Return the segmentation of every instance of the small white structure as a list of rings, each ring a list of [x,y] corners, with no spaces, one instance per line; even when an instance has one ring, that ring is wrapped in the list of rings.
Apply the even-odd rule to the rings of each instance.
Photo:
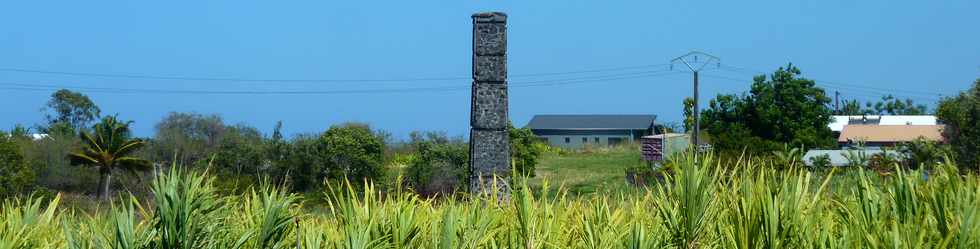
[[[666,134],[661,134],[645,136],[641,137],[641,153],[646,161],[660,161],[672,157],[674,154],[686,151],[690,145],[690,135],[681,133],[670,133]],[[649,153],[657,154],[658,159],[654,159],[652,154]],[[656,147],[652,149],[650,146]],[[649,142],[655,142],[652,144]]]

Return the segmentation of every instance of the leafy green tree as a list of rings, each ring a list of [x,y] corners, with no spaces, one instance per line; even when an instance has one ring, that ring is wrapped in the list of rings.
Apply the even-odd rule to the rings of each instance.
[[[74,131],[78,131],[99,117],[101,110],[89,97],[81,93],[75,92],[66,89],[62,89],[53,93],[50,99],[42,110],[50,113],[46,114],[47,123],[46,130],[59,124],[69,127]]]
[[[32,185],[34,178],[34,173],[16,140],[16,136],[0,131],[0,197],[10,196],[21,192]]]
[[[221,117],[215,114],[207,115],[192,113],[171,112],[155,125],[156,133],[149,149],[150,160],[168,162],[176,159],[178,164],[189,165],[208,159],[215,154],[228,127],[224,123]]]
[[[268,169],[266,162],[265,143],[261,133],[256,128],[248,126],[244,124],[240,124],[226,127],[217,147],[215,155],[212,163],[220,169],[240,175],[244,174],[255,175]]]
[[[359,183],[366,179],[377,179],[383,175],[383,162],[384,144],[380,136],[376,135],[367,124],[349,123],[332,127],[320,137],[326,147],[323,153],[329,158],[326,162],[327,176],[336,179],[346,176],[353,183]]]
[[[290,145],[289,141],[285,140],[282,133],[282,121],[278,121],[274,128],[272,136],[266,143],[264,147],[267,160],[271,163],[272,168],[271,169],[272,176],[276,182],[283,182],[288,179],[286,174],[289,172],[290,168],[288,163],[289,159]]]
[[[544,147],[531,130],[530,128],[516,128],[511,124],[509,124],[509,137],[511,158],[514,162],[514,168],[519,175],[533,177],[535,176],[535,167],[538,163],[538,159],[544,151]]]
[[[81,149],[68,154],[71,164],[76,165],[96,167],[100,174],[99,186],[96,193],[100,198],[108,199],[112,170],[117,169],[127,170],[135,175],[137,170],[151,170],[151,162],[132,155],[146,144],[140,139],[132,138],[130,133],[129,126],[132,122],[121,122],[114,116],[108,116],[92,127],[92,133],[81,131],[80,135],[83,145]]]
[[[937,111],[937,118],[947,125],[943,134],[946,140],[951,146],[958,164],[961,168],[977,170],[980,169],[980,160],[978,160],[978,151],[980,151],[980,79],[976,79],[971,89],[961,92],[956,96],[948,98],[944,98],[939,104]]]
[[[319,186],[328,175],[327,162],[331,160],[331,156],[327,152],[327,145],[325,140],[320,139],[320,135],[316,134],[300,134],[291,140],[287,146],[285,160],[280,161],[277,167],[277,178],[285,179],[292,188],[297,191],[308,191],[314,189]]]
[[[683,101],[684,110],[683,111],[684,118],[683,127],[685,131],[692,131],[695,121],[693,116],[694,108],[694,99],[690,97],[686,97]]]
[[[831,101],[822,88],[816,87],[815,82],[801,77],[801,71],[790,63],[786,68],[780,68],[768,77],[761,75],[755,77],[749,94],[740,96],[731,94],[717,96],[709,102],[709,106],[702,114],[702,127],[708,133],[715,148],[725,151],[739,151],[745,149],[752,153],[764,152],[778,150],[783,143],[794,147],[801,146],[808,148],[833,146],[834,140],[828,125],[833,111],[828,106]]]

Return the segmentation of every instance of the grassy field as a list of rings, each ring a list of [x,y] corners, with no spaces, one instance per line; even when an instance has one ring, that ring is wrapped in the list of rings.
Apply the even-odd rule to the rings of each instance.
[[[549,197],[554,195],[555,191],[560,187],[563,193],[571,197],[588,197],[595,194],[612,195],[624,194],[641,195],[654,186],[644,187],[631,186],[626,182],[625,170],[632,167],[647,167],[647,163],[641,160],[639,149],[634,144],[615,147],[580,150],[550,151],[544,154],[536,168],[536,177],[529,179],[528,184],[536,193],[540,193],[540,189],[546,182],[551,190]],[[827,184],[832,193],[852,191],[858,184],[857,179],[858,171],[853,168],[839,168],[833,173],[838,177],[833,181]],[[813,171],[814,177],[822,178],[831,172],[827,169]],[[882,176],[875,173],[870,173],[865,177],[872,178],[874,182],[879,182]],[[818,186],[821,182],[810,182]]]
[[[540,188],[545,181],[552,186],[561,186],[570,196],[575,196],[599,193],[610,193],[626,191],[633,189],[627,185],[625,178],[625,170],[630,167],[645,165],[641,160],[638,148],[631,145],[608,148],[601,148],[578,151],[567,151],[563,152],[551,151],[544,154],[536,168],[536,176],[528,182],[534,188]]]

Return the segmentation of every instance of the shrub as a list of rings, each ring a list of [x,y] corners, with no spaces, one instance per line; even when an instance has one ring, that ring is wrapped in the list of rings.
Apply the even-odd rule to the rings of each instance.
[[[99,176],[97,171],[93,168],[71,166],[67,157],[68,153],[81,144],[79,137],[74,134],[67,132],[54,132],[48,134],[50,138],[33,141],[26,141],[22,145],[25,150],[25,155],[31,162],[36,173],[36,180],[37,184],[54,190],[61,191],[79,193],[85,193],[95,189]]]
[[[382,138],[373,133],[368,125],[349,123],[332,127],[319,138],[325,148],[323,154],[327,157],[325,162],[328,177],[335,179],[346,177],[355,183],[359,183],[366,179],[375,179],[383,176],[383,161],[384,145]]]
[[[516,171],[515,173],[519,175],[533,177],[535,176],[535,167],[541,154],[544,152],[544,148],[541,143],[529,128],[516,128],[511,125],[509,127],[509,137],[511,158],[514,161],[513,166]]]
[[[0,197],[18,194],[33,185],[34,177],[34,173],[30,167],[29,164],[17,142],[14,141],[15,138],[4,132],[0,132]]]
[[[319,135],[309,134],[304,134],[296,137],[291,141],[285,161],[277,165],[276,169],[282,174],[282,178],[286,180],[293,190],[300,191],[307,191],[313,189],[321,184],[323,179],[327,177],[326,162],[330,159],[328,154],[326,154],[326,146],[325,141],[320,139]]]
[[[830,156],[826,154],[822,154],[824,155],[815,156],[809,159],[813,168],[817,169],[821,169],[830,167],[832,166],[832,162]]]
[[[466,186],[469,156],[468,145],[460,139],[448,139],[442,135],[414,141],[412,145],[414,149],[414,158],[405,170],[405,183],[416,192],[423,196],[431,196],[439,194],[449,194],[462,187]]]
[[[894,153],[894,151],[887,148],[882,148],[882,150],[880,153],[876,153],[871,156],[868,162],[869,167],[876,170],[881,171],[891,171],[895,169],[896,165],[900,165],[901,161],[897,154]]]
[[[898,149],[905,157],[907,165],[912,168],[925,167],[928,169],[940,163],[944,160],[944,157],[951,153],[949,150],[948,146],[940,145],[933,141],[926,140],[922,138],[915,139],[916,140],[902,144]]]
[[[225,208],[225,199],[216,195],[213,183],[214,179],[206,175],[192,174],[181,172],[175,164],[168,172],[159,172],[159,176],[154,179],[152,187],[155,204],[153,214],[154,228],[159,234],[157,245],[163,248],[178,248],[182,249],[199,248],[218,248],[219,241],[215,241],[213,237],[221,232],[221,215]]]

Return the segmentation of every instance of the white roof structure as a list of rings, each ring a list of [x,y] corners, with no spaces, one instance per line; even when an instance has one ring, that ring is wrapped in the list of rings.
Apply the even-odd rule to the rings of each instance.
[[[834,115],[832,121],[828,126],[833,132],[841,132],[845,125],[854,124],[879,125],[936,125],[938,124],[936,116],[930,115],[863,115],[841,116]]]

